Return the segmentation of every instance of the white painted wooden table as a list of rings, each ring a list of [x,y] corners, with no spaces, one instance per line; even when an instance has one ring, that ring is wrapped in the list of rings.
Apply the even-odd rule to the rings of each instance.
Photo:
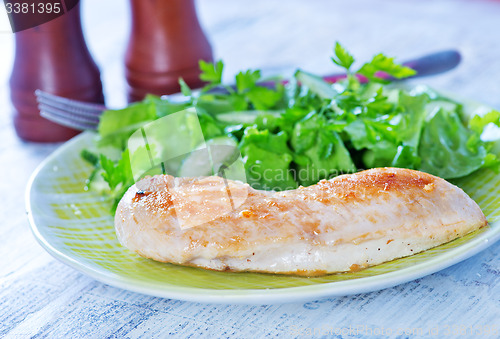
[[[305,336],[364,337],[454,337],[463,332],[462,338],[483,337],[476,330],[500,326],[500,243],[457,265],[422,279],[377,292],[308,302],[266,306],[206,305],[151,297],[129,292],[99,283],[55,260],[40,247],[30,232],[25,212],[24,193],[29,176],[38,164],[59,146],[26,143],[17,139],[12,128],[7,83],[13,52],[13,34],[0,32],[0,336],[9,338],[40,337],[44,338],[163,337],[170,335],[182,338],[215,337],[259,338],[264,336],[285,337]],[[198,0],[199,15],[213,45],[216,56],[225,60],[229,75],[242,68],[262,68],[268,74],[290,71],[297,67],[324,74],[336,71],[329,59],[334,41],[339,40],[363,61],[380,50],[403,59],[446,48],[457,48],[463,53],[463,62],[458,69],[438,77],[420,80],[433,86],[500,107],[500,2],[467,0],[377,0],[330,1]],[[125,103],[125,86],[123,72],[123,53],[129,25],[127,2],[115,0],[82,0],[85,29],[88,43],[102,71],[108,105],[118,107]]]

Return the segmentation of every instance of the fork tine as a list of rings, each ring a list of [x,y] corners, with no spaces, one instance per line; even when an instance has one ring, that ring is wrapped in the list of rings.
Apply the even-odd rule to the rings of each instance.
[[[78,109],[74,109],[71,107],[65,107],[53,106],[42,101],[38,101],[38,108],[41,110],[50,111],[54,112],[58,115],[64,116],[65,115],[70,117],[74,117],[77,119],[86,121],[91,122],[99,122],[100,115],[94,114],[89,114],[88,112]]]
[[[78,130],[83,130],[81,131],[90,130],[95,130],[97,126],[93,125],[88,125],[86,124],[73,122],[66,119],[55,116],[50,115],[42,111],[41,116],[47,119],[60,125]]]
[[[104,105],[84,102],[57,96],[40,90],[36,90],[35,94],[39,103],[40,115],[45,118],[52,121],[65,126],[80,130],[95,130],[98,125],[100,116],[106,108]]]
[[[83,118],[80,116],[72,114],[67,111],[63,111],[49,107],[51,106],[45,107],[40,104],[40,115],[45,118],[61,125],[79,130],[93,130],[97,129],[98,121],[99,120],[94,117]]]
[[[104,105],[84,102],[76,100],[60,97],[40,90],[36,90],[35,93],[37,97],[37,101],[48,105],[53,106],[65,111],[68,110],[74,111],[77,110],[82,113],[94,115],[99,116],[104,110],[108,109]]]
[[[99,124],[99,118],[98,116],[83,114],[80,112],[76,112],[67,110],[63,110],[56,107],[51,106],[40,103],[37,107],[42,111],[46,112],[49,114],[56,115],[62,117],[66,117],[69,119],[86,123]]]
[[[102,114],[103,110],[97,110],[91,107],[87,108],[81,108],[81,107],[66,103],[65,105],[47,98],[39,97],[37,101],[41,104],[47,107],[51,107],[56,108],[62,111],[65,111],[84,116],[98,117]]]

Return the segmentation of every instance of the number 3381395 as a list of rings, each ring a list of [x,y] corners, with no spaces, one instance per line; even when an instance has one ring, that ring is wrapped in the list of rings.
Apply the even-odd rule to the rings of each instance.
[[[56,2],[57,3],[24,3],[18,2],[20,3],[5,3],[6,10],[8,14],[29,14],[27,13],[34,14],[57,14],[61,13],[62,8],[60,3]]]

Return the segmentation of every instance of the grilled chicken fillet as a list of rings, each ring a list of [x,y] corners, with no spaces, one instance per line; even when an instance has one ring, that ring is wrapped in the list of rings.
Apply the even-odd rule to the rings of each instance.
[[[159,261],[216,270],[249,271],[313,276],[322,274],[356,270],[420,252],[465,235],[487,224],[486,218],[476,203],[459,188],[440,178],[414,170],[391,168],[378,168],[321,181],[314,185],[284,192],[258,191],[238,181],[222,181],[219,177],[193,178],[179,178],[163,175],[142,179],[129,189],[118,206],[115,218],[117,237],[124,246],[142,256]],[[228,199],[220,196],[229,190],[231,199],[238,202],[227,210]]]

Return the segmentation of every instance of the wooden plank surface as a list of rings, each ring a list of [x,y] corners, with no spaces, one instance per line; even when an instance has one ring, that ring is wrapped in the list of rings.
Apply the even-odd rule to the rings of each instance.
[[[483,252],[457,265],[421,279],[377,292],[308,302],[258,306],[201,304],[150,297],[101,284],[55,260],[40,247],[30,232],[25,212],[24,193],[29,176],[39,163],[58,146],[26,143],[17,139],[11,125],[7,82],[13,55],[12,33],[0,33],[0,190],[2,194],[0,208],[0,337],[15,338],[33,337],[48,338],[162,337],[173,335],[180,338],[221,337],[256,338],[265,337],[374,337],[463,337],[500,338],[500,244],[495,244]],[[446,0],[379,0],[331,1],[199,0],[197,4],[201,21],[212,43],[216,56],[225,60],[227,68],[226,79],[242,68],[262,68],[266,74],[289,73],[296,67],[323,74],[338,71],[329,59],[334,41],[340,40],[362,61],[381,51],[401,60],[446,48],[458,48],[464,57],[459,68],[445,75],[418,81],[500,108],[500,45],[499,41],[500,1]],[[129,28],[127,1],[109,0],[86,0],[82,2],[86,39],[102,71],[108,105],[118,107],[125,104],[125,84],[123,78],[123,53]]]

